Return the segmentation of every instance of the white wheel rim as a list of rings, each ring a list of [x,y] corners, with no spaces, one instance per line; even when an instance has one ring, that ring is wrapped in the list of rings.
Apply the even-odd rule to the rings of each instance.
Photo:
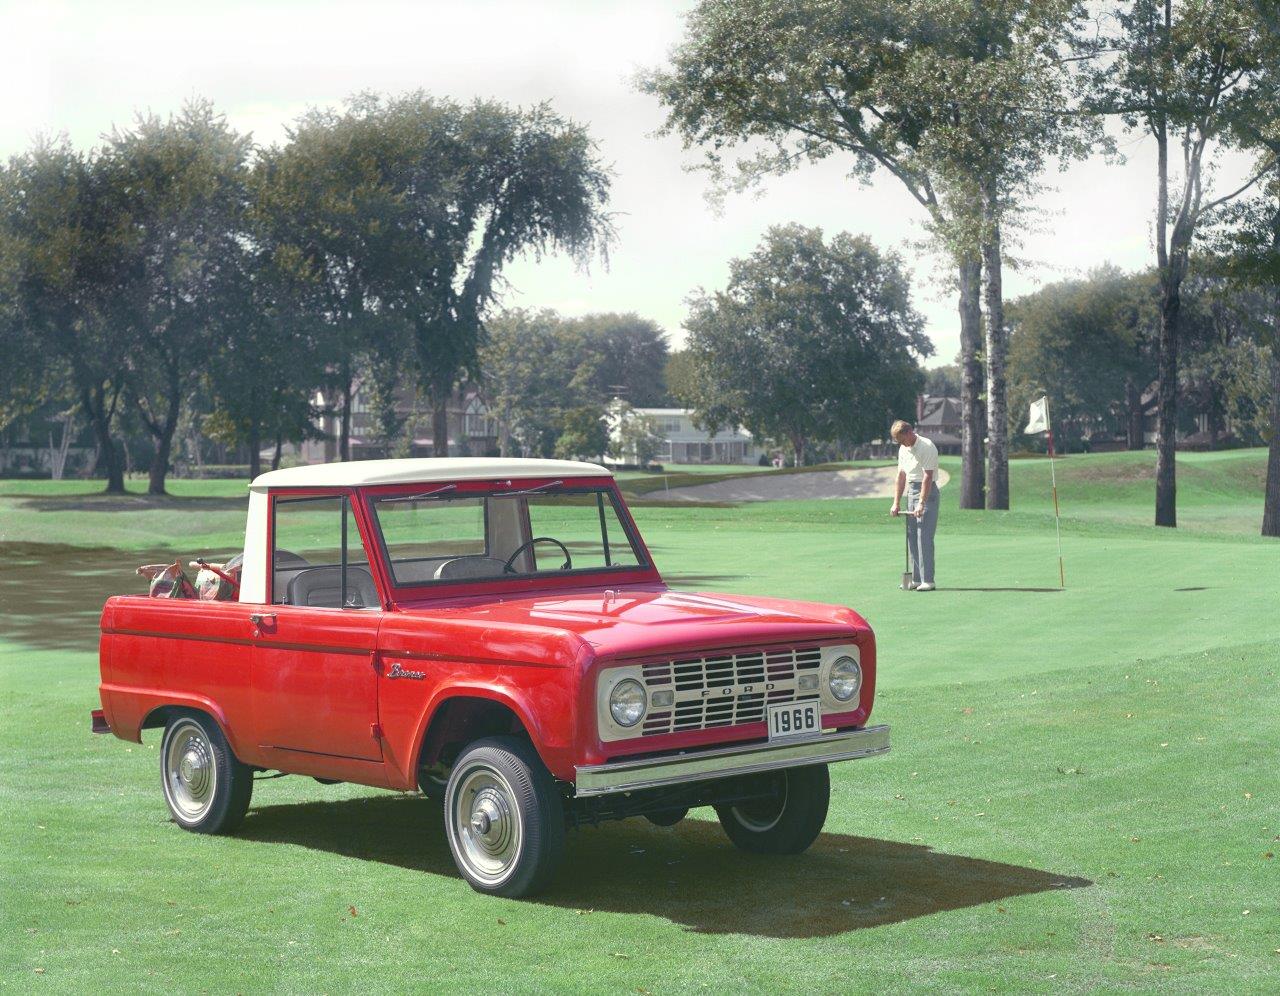
[[[462,770],[452,782],[456,787],[447,804],[450,842],[456,858],[471,877],[487,886],[498,886],[511,875],[521,854],[523,845],[523,821],[514,791],[501,773],[485,765],[478,764]]]
[[[200,725],[192,720],[182,720],[171,729],[164,748],[163,783],[167,801],[176,818],[185,823],[196,823],[208,812],[217,789],[217,765],[208,737]]]
[[[748,812],[752,805],[764,807],[766,800],[760,800],[753,804],[747,804],[747,808],[736,805],[731,807],[731,811],[738,822],[746,829],[752,832],[759,833],[767,832],[777,825],[785,811],[788,797],[789,781],[784,774],[783,781],[783,792],[780,800],[778,800],[776,810],[767,814]]]

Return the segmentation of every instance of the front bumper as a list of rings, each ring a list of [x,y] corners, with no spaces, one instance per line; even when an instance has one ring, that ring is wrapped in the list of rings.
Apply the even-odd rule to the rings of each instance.
[[[886,753],[890,746],[888,725],[880,725],[856,730],[828,733],[806,740],[737,746],[631,761],[576,767],[575,796],[586,797],[657,788],[738,775],[862,758]]]

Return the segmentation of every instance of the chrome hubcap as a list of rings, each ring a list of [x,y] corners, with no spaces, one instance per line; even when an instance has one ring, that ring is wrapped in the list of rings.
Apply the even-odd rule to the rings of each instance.
[[[212,802],[217,782],[216,765],[208,738],[198,724],[190,720],[182,720],[170,733],[164,755],[164,785],[166,797],[176,817],[186,822],[196,822],[206,813]]]
[[[501,774],[487,767],[477,767],[460,774],[450,808],[451,814],[451,842],[458,858],[472,876],[489,885],[497,885],[509,875],[520,854],[523,841],[523,826],[513,791]]]
[[[731,807],[733,815],[744,828],[757,833],[766,832],[778,824],[786,807],[788,791],[788,783],[784,774],[781,781],[779,797],[761,799]]]

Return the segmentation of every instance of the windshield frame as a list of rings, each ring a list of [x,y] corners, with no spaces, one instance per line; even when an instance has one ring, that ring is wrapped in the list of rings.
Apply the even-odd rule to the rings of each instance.
[[[548,477],[446,482],[456,485],[440,495],[440,501],[498,496],[514,491],[548,494],[602,494],[612,503],[619,522],[638,559],[638,564],[575,568],[568,571],[552,570],[530,574],[514,574],[499,578],[432,580],[402,584],[397,583],[377,510],[377,501],[398,497],[409,497],[440,486],[421,483],[361,487],[363,505],[375,544],[380,573],[393,602],[458,595],[509,594],[553,588],[593,587],[596,580],[608,586],[662,581],[613,476],[593,477]]]

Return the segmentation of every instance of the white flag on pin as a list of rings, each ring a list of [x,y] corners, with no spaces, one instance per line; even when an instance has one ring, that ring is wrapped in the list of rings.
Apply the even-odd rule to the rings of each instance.
[[[1048,431],[1049,427],[1048,404],[1046,396],[1030,404],[1028,425],[1024,430],[1024,434],[1034,434]]]

